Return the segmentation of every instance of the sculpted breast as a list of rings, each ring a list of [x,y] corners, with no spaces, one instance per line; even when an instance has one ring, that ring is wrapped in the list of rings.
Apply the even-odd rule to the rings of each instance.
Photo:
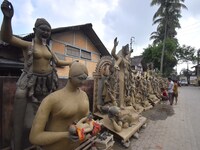
[[[35,49],[33,53],[34,57],[35,58],[39,58],[37,59],[44,58],[48,60],[52,58],[52,55],[49,51],[45,49],[46,50],[41,50]]]
[[[53,106],[54,107],[52,112],[51,113],[52,116],[55,120],[55,118],[60,119],[73,119],[78,120],[87,115],[89,108],[89,103],[87,98],[85,94],[81,92],[80,93],[74,96],[67,95],[63,96],[63,94],[60,99],[61,100],[56,101]],[[63,97],[66,97],[64,100]]]

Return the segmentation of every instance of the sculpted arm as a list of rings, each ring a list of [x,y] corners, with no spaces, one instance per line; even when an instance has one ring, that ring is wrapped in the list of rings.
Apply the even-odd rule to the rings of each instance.
[[[120,70],[119,65],[121,63],[122,59],[120,56],[115,63],[114,66],[117,70]]]
[[[49,51],[51,52],[56,64],[56,66],[69,66],[73,63],[72,62],[68,62],[63,60],[60,60],[53,51]]]
[[[118,132],[122,131],[122,122],[117,123],[114,118],[111,118],[111,121],[113,125],[114,130]]]
[[[118,56],[116,54],[116,48],[118,44],[117,37],[114,39],[114,46],[111,52],[111,55],[116,59],[114,60],[118,60]]]
[[[39,145],[47,145],[52,144],[64,138],[69,138],[69,134],[66,130],[66,132],[61,132],[45,131],[45,127],[52,109],[53,103],[52,99],[48,95],[42,102],[37,112],[34,120],[33,123],[29,138],[29,139],[32,144]]]
[[[1,28],[1,37],[3,41],[12,45],[23,48],[28,47],[30,44],[31,43],[23,40],[21,40],[21,39],[14,36],[13,37],[11,22],[12,16],[13,18],[14,10],[12,5],[9,1],[5,0],[4,0],[1,6],[1,10],[2,10],[4,17],[3,15],[3,20]]]

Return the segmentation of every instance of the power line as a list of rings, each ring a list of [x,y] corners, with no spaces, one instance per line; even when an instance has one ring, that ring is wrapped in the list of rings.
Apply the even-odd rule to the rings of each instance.
[[[196,23],[191,24],[183,28],[192,28],[194,26],[200,26],[200,22],[196,22]]]

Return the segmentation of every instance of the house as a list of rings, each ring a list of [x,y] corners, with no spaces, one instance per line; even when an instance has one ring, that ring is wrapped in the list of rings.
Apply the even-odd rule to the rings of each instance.
[[[57,55],[60,59],[64,59],[67,61],[73,61],[78,59],[81,62],[85,64],[88,69],[89,73],[89,77],[92,77],[92,75],[95,70],[97,62],[99,61],[102,56],[110,55],[110,54],[99,38],[95,32],[92,27],[92,24],[86,24],[82,25],[68,27],[58,28],[52,30],[52,34],[50,42],[50,46],[51,48]],[[57,68],[59,77],[67,77],[69,69],[69,67],[64,67],[66,68]]]
[[[141,55],[137,56],[133,56],[135,57],[131,58],[131,68],[134,70],[136,70],[141,73],[142,71],[143,73],[143,68],[142,64],[143,56]]]
[[[88,69],[89,73],[89,77],[92,78],[92,75],[95,70],[97,62],[99,61],[102,56],[110,55],[110,54],[106,48],[93,29],[91,23],[87,24],[56,28],[52,29],[52,32],[51,37],[49,40],[50,49],[55,52],[55,53],[60,59],[65,60],[70,62],[76,60],[80,60],[78,61],[84,64],[85,64]],[[21,52],[18,52],[19,56],[13,56],[14,59],[6,59],[8,58],[6,55],[2,56],[0,54],[0,70],[3,63],[8,60],[12,61],[12,63],[14,63],[13,69],[20,68],[19,66],[21,62],[18,60],[21,60]],[[59,78],[67,78],[68,76],[69,67],[57,67],[58,74]],[[0,52],[2,48],[6,50],[4,50],[9,56],[12,52],[8,49],[13,49],[11,50],[16,52],[17,48],[9,45],[5,46],[2,42],[0,45]],[[30,34],[22,38],[28,41],[31,41],[33,37],[33,34]]]

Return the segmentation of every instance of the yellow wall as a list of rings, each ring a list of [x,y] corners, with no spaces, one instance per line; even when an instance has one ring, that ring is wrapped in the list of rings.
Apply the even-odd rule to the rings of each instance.
[[[93,60],[90,60],[79,58],[68,56],[64,57],[66,61],[71,62],[75,60],[80,60],[78,61],[86,65],[87,68],[89,73],[89,77],[92,78],[92,75],[95,70],[97,62],[100,60],[100,53],[92,43],[86,35],[85,35],[80,31],[73,32],[69,31],[71,32],[66,32],[55,34],[52,35],[52,39],[58,41],[60,42],[58,42],[52,41],[52,50],[55,52],[57,52],[64,55],[65,53],[64,48],[65,50],[65,46],[64,43],[69,44],[78,48],[91,52],[91,59]],[[69,67],[67,66],[60,68],[62,67],[57,68],[58,76],[61,77],[67,78],[68,77]]]

